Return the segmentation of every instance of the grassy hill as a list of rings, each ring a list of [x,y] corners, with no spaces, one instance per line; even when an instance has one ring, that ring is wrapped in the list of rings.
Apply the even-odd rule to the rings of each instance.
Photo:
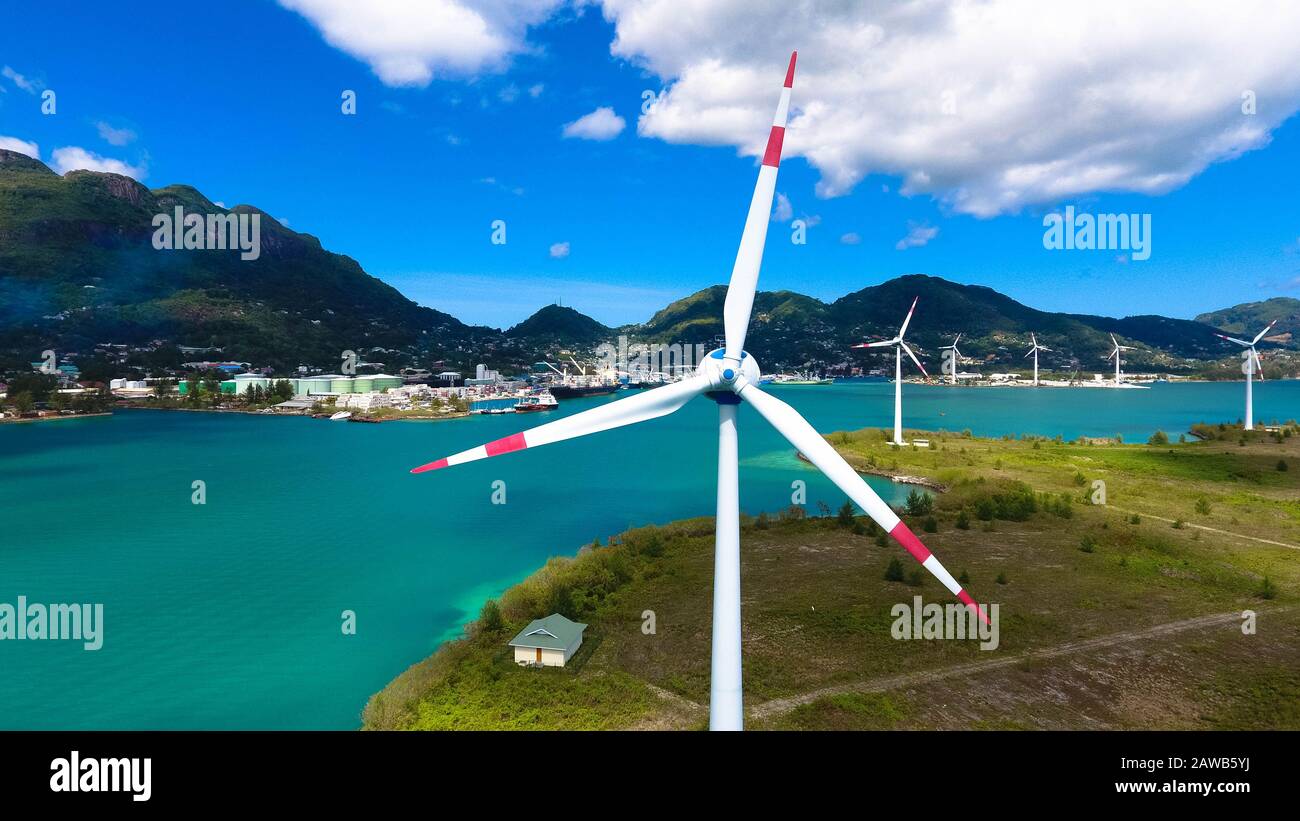
[[[1300,490],[1300,426],[1281,438],[1207,426],[1205,441],[1165,444],[1091,444],[1032,439],[993,440],[930,433],[933,449],[892,449],[877,429],[831,434],[828,439],[859,469],[925,476],[945,487],[926,512],[905,517],[980,602],[1000,604],[1000,644],[987,652],[974,641],[899,641],[890,636],[894,605],[921,595],[926,603],[952,601],[947,592],[863,517],[805,517],[800,509],[743,521],[744,683],[749,727],[759,729],[1245,729],[1300,729],[1300,568],[1294,560],[1300,532],[1294,499]],[[629,530],[572,558],[557,558],[487,607],[463,640],[450,643],[394,680],[365,707],[364,727],[378,729],[703,728],[707,720],[713,543],[711,519]],[[586,640],[570,667],[537,671],[514,667],[505,643],[528,620],[557,611],[589,624]],[[1107,483],[1107,505],[1089,504],[1095,479]],[[1243,610],[1258,614],[1258,631],[1242,633]],[[891,576],[890,561],[902,558],[904,571]],[[648,610],[655,614],[654,631],[643,630]]]
[[[1274,320],[1278,321],[1269,339],[1281,341],[1294,341],[1300,334],[1300,299],[1277,297],[1258,302],[1246,303],[1221,310],[1198,315],[1196,320],[1222,329],[1232,335],[1252,338]]]

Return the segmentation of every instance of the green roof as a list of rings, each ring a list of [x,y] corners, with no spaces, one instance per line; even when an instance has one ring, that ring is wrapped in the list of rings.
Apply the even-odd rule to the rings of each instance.
[[[587,625],[572,621],[557,613],[532,622],[513,639],[509,642],[509,646],[514,646],[560,650],[565,650],[581,636]]]

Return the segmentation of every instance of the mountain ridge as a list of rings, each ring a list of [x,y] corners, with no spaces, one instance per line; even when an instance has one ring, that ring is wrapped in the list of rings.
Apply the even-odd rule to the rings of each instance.
[[[221,348],[223,356],[287,371],[300,364],[329,367],[348,349],[394,368],[405,365],[522,367],[543,357],[583,353],[624,333],[636,341],[713,345],[720,334],[726,286],[715,284],[667,304],[642,322],[612,328],[571,308],[549,304],[507,330],[467,325],[449,314],[416,303],[369,273],[353,258],[327,251],[316,236],[293,231],[253,205],[219,206],[191,185],[173,184],[152,190],[127,176],[78,170],[60,176],[39,161],[0,149],[0,366],[20,367],[46,348],[84,354],[102,342],[138,345],[162,338],[172,345]],[[831,370],[882,363],[879,353],[850,348],[868,337],[893,335],[914,297],[921,298],[907,338],[934,363],[938,349],[962,332],[962,353],[980,363],[1019,365],[1032,331],[1043,345],[1057,349],[1045,365],[1087,370],[1104,370],[1112,333],[1137,349],[1125,358],[1135,366],[1178,371],[1234,355],[1208,322],[1150,315],[1119,318],[1040,311],[986,286],[961,284],[916,273],[868,286],[828,302],[791,291],[758,291],[747,346],[765,368]],[[189,212],[259,216],[262,248],[258,260],[242,261],[235,251],[154,250],[152,218],[179,206]],[[1300,320],[1300,301],[1278,298],[1201,315],[1222,320],[1228,330],[1265,312]]]

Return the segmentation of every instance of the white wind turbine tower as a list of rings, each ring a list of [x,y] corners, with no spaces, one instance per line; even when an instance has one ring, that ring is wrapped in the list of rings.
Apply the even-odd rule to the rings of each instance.
[[[724,306],[725,346],[708,354],[691,377],[536,427],[415,468],[411,473],[421,473],[649,420],[674,412],[697,395],[706,395],[718,404],[718,465],[712,629],[710,729],[721,730],[743,729],[739,505],[737,438],[737,413],[740,402],[748,403],[957,597],[987,623],[987,615],[881,498],[795,409],[759,388],[760,367],[744,348],[772,205],[797,55],[792,56],[744,227]]]
[[[1272,328],[1278,320],[1274,320],[1249,342],[1219,334],[1215,334],[1221,338],[1239,345],[1247,349],[1245,370],[1247,378],[1246,383],[1246,408],[1244,420],[1244,430],[1253,430],[1253,375],[1258,368],[1263,380],[1262,365],[1256,345]]]
[[[900,446],[905,444],[902,438],[902,379],[901,360],[904,350],[928,380],[928,373],[917,358],[912,350],[903,340],[904,336],[913,314],[919,297],[917,296],[908,312],[897,336],[892,339],[854,345],[853,348],[872,348],[894,346],[896,354],[895,385],[895,411],[893,444]]]
[[[1120,345],[1112,333],[1110,334],[1114,347],[1110,355],[1108,355],[1107,360],[1115,357],[1115,386],[1119,387],[1121,383],[1121,369],[1122,351],[1132,350],[1132,347]]]
[[[1051,352],[1052,349],[1039,345],[1036,341],[1035,335],[1031,332],[1032,347],[1026,357],[1032,355],[1034,359],[1034,370],[1033,383],[1035,387],[1039,386],[1039,362],[1038,351],[1044,351]]]
[[[940,350],[952,350],[950,380],[950,384],[956,385],[957,379],[957,373],[961,357],[958,347],[958,343],[962,334],[959,333],[954,339],[954,342],[947,346],[942,346]]]

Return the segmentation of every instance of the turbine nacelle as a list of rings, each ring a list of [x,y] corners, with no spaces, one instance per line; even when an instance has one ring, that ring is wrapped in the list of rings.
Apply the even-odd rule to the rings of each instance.
[[[739,360],[727,357],[723,347],[709,353],[697,367],[697,374],[708,381],[710,392],[719,391],[737,392],[746,384],[757,384],[761,379],[761,368],[753,357],[742,350]]]

